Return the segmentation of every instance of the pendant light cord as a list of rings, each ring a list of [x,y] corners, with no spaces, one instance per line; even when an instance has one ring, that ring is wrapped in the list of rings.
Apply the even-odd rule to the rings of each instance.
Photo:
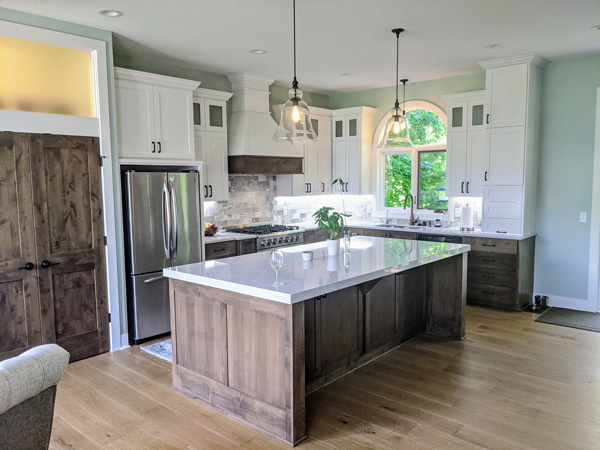
[[[397,55],[396,74],[396,105],[398,105],[398,92],[399,72],[399,33],[397,33]]]
[[[294,51],[293,49],[294,65],[294,75],[293,86],[295,90],[298,86],[296,75],[296,0],[293,0],[293,45]]]

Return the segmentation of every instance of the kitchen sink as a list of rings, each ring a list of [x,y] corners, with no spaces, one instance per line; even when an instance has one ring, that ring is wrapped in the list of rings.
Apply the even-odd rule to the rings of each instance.
[[[422,228],[421,226],[411,225],[406,225],[386,224],[378,224],[374,226],[386,228],[403,229],[418,230]]]

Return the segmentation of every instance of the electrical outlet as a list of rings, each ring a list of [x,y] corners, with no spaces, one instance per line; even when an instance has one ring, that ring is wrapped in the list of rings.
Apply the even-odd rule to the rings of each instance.
[[[579,222],[583,223],[587,221],[587,213],[585,212],[580,212],[579,218]]]

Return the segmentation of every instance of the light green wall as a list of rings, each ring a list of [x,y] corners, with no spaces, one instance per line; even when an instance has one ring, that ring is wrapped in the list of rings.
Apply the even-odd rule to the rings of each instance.
[[[542,104],[537,212],[537,226],[535,278],[535,291],[543,294],[582,299],[587,298],[590,233],[596,105],[596,91],[600,84],[600,55],[551,62],[543,72]],[[587,223],[579,223],[579,212],[588,212]]]
[[[291,87],[291,80],[290,85],[287,87],[276,85],[270,85],[270,98],[269,100],[271,105],[277,105],[285,103],[289,98],[289,91]],[[303,90],[303,100],[310,106],[325,108],[329,108],[329,97],[326,95],[308,92]]]
[[[150,60],[133,56],[114,54],[115,67],[118,67],[174,77],[187,79],[201,82],[200,87],[210,89],[225,91],[231,91],[231,84],[226,76],[203,71],[197,69],[170,64],[158,61]]]
[[[446,105],[442,95],[480,90],[485,89],[485,72],[481,71],[473,74],[413,83],[406,83],[406,101],[422,100],[431,102],[445,111]],[[374,119],[376,127],[386,113],[392,109],[395,99],[395,85],[390,87],[367,90],[350,93],[333,94],[329,96],[329,108],[335,109],[358,106],[369,106],[377,109]],[[402,102],[402,86],[400,86],[399,96]]]
[[[0,20],[61,32],[106,42],[109,101],[109,109],[111,132],[112,164],[116,211],[115,210],[117,253],[117,270],[119,278],[119,290],[121,326],[121,333],[127,332],[126,318],[123,240],[119,169],[118,162],[118,155],[114,87],[114,70],[112,32],[108,31],[21,12],[0,7]]]

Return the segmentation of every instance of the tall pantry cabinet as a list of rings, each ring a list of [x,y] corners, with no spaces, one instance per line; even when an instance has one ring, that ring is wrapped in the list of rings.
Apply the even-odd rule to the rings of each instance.
[[[537,164],[539,141],[540,105],[541,91],[541,71],[547,63],[542,59],[533,54],[510,58],[506,58],[480,63],[486,71],[485,129],[485,160],[483,210],[483,232],[501,235],[528,235],[535,232],[535,201],[537,185]]]
[[[47,343],[56,343],[70,352],[71,361],[109,351],[109,322],[106,278],[102,196],[100,173],[100,153],[98,139],[93,137],[43,135],[2,132],[0,136],[0,360],[14,356],[34,346]]]

